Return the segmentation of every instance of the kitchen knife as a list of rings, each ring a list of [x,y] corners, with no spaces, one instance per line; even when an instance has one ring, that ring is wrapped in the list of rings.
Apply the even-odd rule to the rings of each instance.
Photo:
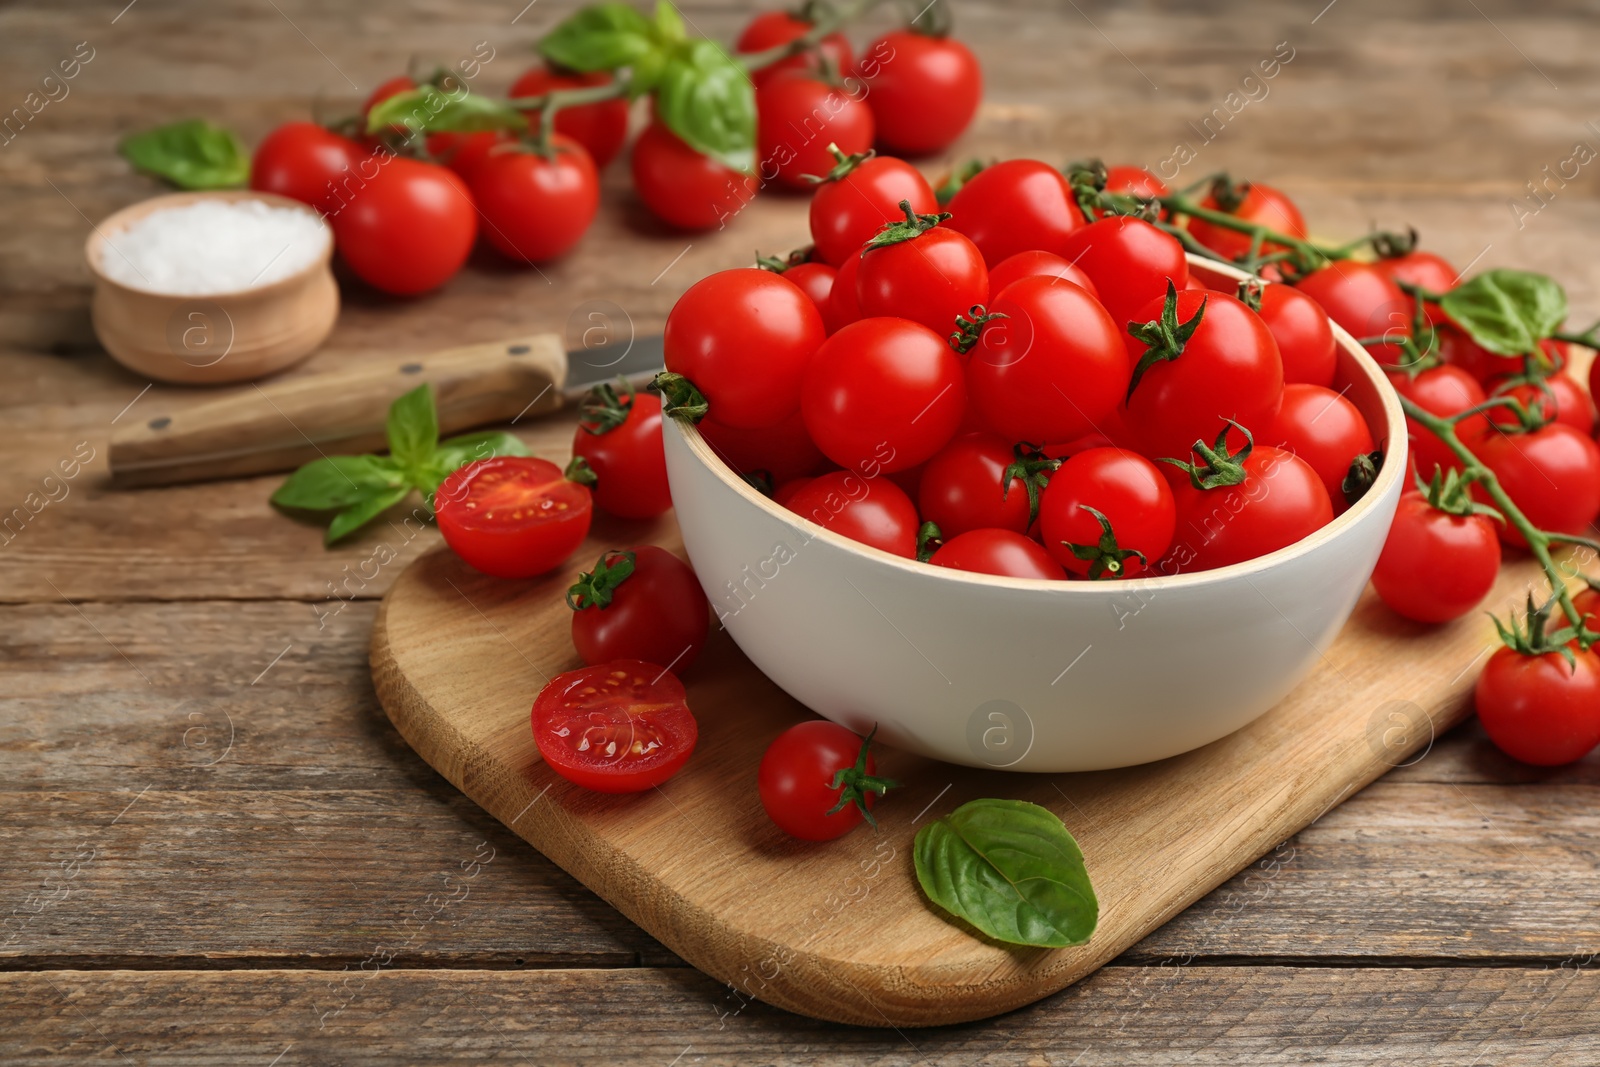
[[[387,451],[384,425],[391,401],[425,382],[434,386],[442,437],[489,424],[521,421],[557,410],[598,383],[624,377],[637,386],[644,386],[662,367],[661,336],[647,336],[567,353],[556,334],[537,335],[364,364],[355,368],[233,389],[224,398],[167,413],[146,409],[134,420],[114,430],[108,457],[114,486],[153,486],[291,470],[322,455]]]

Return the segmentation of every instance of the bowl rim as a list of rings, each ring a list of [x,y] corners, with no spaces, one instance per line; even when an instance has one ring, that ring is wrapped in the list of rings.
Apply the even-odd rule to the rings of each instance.
[[[1336,342],[1351,357],[1360,373],[1376,387],[1384,416],[1385,457],[1377,478],[1361,499],[1309,536],[1273,552],[1224,567],[1166,575],[1143,576],[1104,582],[1012,577],[957,570],[908,559],[838,534],[774,502],[740,477],[716,453],[694,425],[679,419],[665,419],[680,433],[690,455],[730,489],[761,510],[805,534],[808,541],[819,540],[841,550],[931,580],[971,586],[1044,592],[1066,597],[1096,597],[1146,590],[1152,591],[1201,587],[1263,573],[1289,561],[1309,554],[1353,528],[1406,474],[1409,446],[1404,412],[1395,391],[1375,359],[1336,323],[1330,321]],[[1187,252],[1188,264],[1238,282],[1252,276],[1239,269]]]
[[[176,301],[255,299],[278,294],[304,284],[307,278],[328,268],[334,251],[334,235],[326,217],[310,205],[279,194],[248,189],[178,191],[150,197],[125,206],[93,224],[84,246],[85,261],[97,284],[137,298]],[[217,292],[180,294],[132,286],[111,277],[101,267],[105,246],[112,246],[109,234],[125,231],[132,223],[164,208],[183,206],[206,200],[227,201],[259,200],[274,206],[298,210],[317,219],[326,238],[322,251],[301,269],[272,283],[240,289]]]

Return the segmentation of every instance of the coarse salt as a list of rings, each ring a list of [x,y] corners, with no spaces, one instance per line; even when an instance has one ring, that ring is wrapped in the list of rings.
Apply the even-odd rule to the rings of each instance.
[[[262,287],[295,274],[320,257],[331,241],[328,225],[311,212],[273,205],[259,199],[228,200],[202,199],[189,204],[156,210],[132,223],[124,230],[106,235],[99,266],[107,277],[131,288],[173,295],[212,295]]]

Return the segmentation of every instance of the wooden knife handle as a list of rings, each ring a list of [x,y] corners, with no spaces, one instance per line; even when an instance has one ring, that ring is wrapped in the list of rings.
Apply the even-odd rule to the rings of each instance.
[[[225,398],[166,414],[145,413],[146,418],[115,430],[108,457],[114,484],[123,487],[161,485],[289,470],[322,455],[386,451],[385,422],[392,400],[426,382],[434,385],[442,437],[483,425],[547,413],[561,407],[567,370],[566,353],[557,334],[538,335],[441,351],[432,355],[371,362],[351,369],[238,389]]]

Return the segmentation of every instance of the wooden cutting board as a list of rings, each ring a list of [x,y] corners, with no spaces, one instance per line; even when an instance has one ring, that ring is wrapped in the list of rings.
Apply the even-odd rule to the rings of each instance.
[[[1493,644],[1493,627],[1482,613],[1438,629],[1409,624],[1387,612],[1370,591],[1317,671],[1278,707],[1243,730],[1194,752],[1135,769],[1065,775],[1029,775],[962,768],[890,750],[879,752],[880,772],[906,783],[875,809],[881,822],[822,845],[790,840],[767,821],[755,790],[758,761],[775,734],[810,714],[759,673],[720,630],[684,681],[701,730],[698,749],[684,770],[659,789],[630,796],[599,795],[571,786],[543,765],[531,737],[529,709],[544,680],[580,665],[570,640],[564,588],[606,548],[653,541],[683,555],[671,516],[650,527],[602,524],[559,576],[525,583],[485,579],[442,548],[415,561],[388,592],[374,627],[371,662],[377,693],[398,730],[432,766],[503,823],[689,962],[731,986],[721,1010],[731,1013],[752,998],[827,1020],[874,1026],[918,1026],[981,1019],[1030,1003],[1090,973],[1389,768],[1419,757],[1436,735],[1466,716],[1475,665]],[[1080,843],[1102,907],[1099,928],[1088,945],[1060,951],[995,945],[930,909],[915,880],[910,849],[917,828],[970,799],[988,796],[1028,799],[1058,814]],[[1507,568],[1486,607],[1500,611],[1519,601],[1536,568],[1525,559]]]

